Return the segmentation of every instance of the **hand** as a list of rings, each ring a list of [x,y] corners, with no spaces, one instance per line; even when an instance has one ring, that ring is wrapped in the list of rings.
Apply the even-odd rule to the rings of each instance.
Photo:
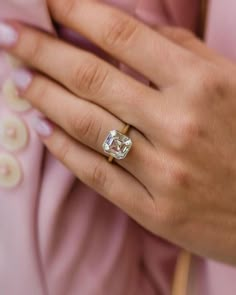
[[[72,1],[70,6],[66,0],[50,1],[49,4],[52,15],[58,22],[82,34],[118,60],[122,61],[149,79],[155,87],[149,87],[128,76],[94,55],[74,47],[44,33],[20,24],[12,24],[18,35],[11,43],[6,44],[5,49],[14,54],[42,73],[34,74],[30,84],[29,74],[23,72],[15,81],[25,98],[56,124],[52,127],[45,121],[41,121],[36,127],[48,149],[61,161],[74,172],[77,177],[122,209],[147,229],[195,253],[230,263],[236,264],[236,99],[236,67],[227,60],[208,49],[192,35],[181,30],[169,29],[157,32],[138,21],[113,8],[93,1]],[[110,164],[103,155],[102,144],[109,131],[113,129],[121,130],[125,122],[133,126],[128,135],[133,139],[133,147],[126,159]]]

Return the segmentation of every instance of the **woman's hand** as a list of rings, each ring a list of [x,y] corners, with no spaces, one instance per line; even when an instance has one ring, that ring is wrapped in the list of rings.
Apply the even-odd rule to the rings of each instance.
[[[121,208],[147,229],[195,253],[230,263],[236,263],[236,69],[233,64],[209,50],[189,33],[168,29],[157,33],[138,21],[111,7],[92,1],[51,0],[49,4],[53,17],[60,23],[82,34],[118,60],[128,65],[149,79],[155,87],[149,87],[122,73],[117,69],[94,55],[74,47],[46,34],[19,24],[12,24],[17,33],[5,43],[5,48],[42,73],[33,75],[32,81],[28,73],[21,71],[15,74],[15,82],[25,98],[54,122],[56,126],[50,126],[48,122],[39,120],[36,129],[49,150],[84,182]],[[132,125],[129,135],[133,141],[133,146],[126,159],[110,164],[103,154],[102,143],[111,129],[121,130],[125,123]]]

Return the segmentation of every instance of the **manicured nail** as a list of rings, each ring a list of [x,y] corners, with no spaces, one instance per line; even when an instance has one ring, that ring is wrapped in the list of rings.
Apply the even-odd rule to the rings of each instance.
[[[33,127],[37,134],[42,137],[48,137],[52,135],[53,131],[53,127],[52,123],[50,123],[47,119],[36,117],[33,122]]]
[[[16,30],[11,26],[8,24],[1,22],[0,23],[0,46],[10,46],[14,45],[17,42],[18,38],[18,34]]]
[[[16,69],[12,74],[12,79],[14,83],[18,90],[23,91],[25,91],[30,85],[32,81],[32,74],[29,70],[22,68],[20,69]]]

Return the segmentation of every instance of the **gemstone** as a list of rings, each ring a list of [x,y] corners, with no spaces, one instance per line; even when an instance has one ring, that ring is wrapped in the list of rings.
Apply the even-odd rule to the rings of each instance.
[[[109,133],[103,144],[103,148],[105,153],[108,154],[116,159],[118,159],[120,160],[125,158],[130,150],[132,146],[132,141],[130,138],[116,130],[113,130],[109,132]]]

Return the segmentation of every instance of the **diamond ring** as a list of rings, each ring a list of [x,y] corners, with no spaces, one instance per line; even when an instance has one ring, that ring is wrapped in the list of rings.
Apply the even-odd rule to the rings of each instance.
[[[132,140],[125,134],[129,131],[130,125],[126,125],[121,132],[114,130],[110,131],[108,135],[103,144],[103,149],[105,153],[109,155],[108,161],[111,163],[112,162],[114,158],[120,160],[126,158],[132,146]]]

